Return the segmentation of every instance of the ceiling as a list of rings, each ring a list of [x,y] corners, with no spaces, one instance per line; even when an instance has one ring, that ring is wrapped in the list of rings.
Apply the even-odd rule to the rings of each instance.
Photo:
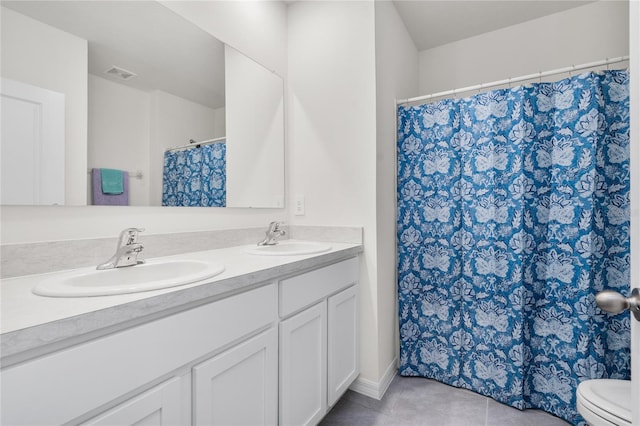
[[[593,1],[559,0],[554,1],[548,0],[496,0],[492,1],[476,0],[469,1],[455,0],[393,0],[395,6],[418,50],[424,50],[499,29],[590,3]]]

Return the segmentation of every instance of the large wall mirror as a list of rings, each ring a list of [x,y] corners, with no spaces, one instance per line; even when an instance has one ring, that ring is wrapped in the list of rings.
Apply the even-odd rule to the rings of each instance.
[[[284,147],[283,80],[277,75],[155,1],[2,1],[1,19],[2,135],[2,205],[67,205],[198,206],[275,208],[284,206]]]

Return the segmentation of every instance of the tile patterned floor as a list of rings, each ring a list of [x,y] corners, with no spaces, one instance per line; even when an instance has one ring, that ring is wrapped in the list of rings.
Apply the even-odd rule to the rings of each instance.
[[[321,426],[347,425],[422,426],[569,426],[567,422],[554,416],[539,410],[528,410],[522,411],[496,402],[492,399],[469,391],[452,387],[435,381],[422,378],[396,376],[382,400],[376,400],[351,391],[347,392],[321,422]]]

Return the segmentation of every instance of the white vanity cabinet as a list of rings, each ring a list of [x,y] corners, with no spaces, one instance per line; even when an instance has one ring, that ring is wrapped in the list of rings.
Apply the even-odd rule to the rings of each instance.
[[[11,364],[0,370],[0,424],[10,426],[69,424],[100,425],[298,425],[318,423],[359,374],[358,345],[359,257],[353,251],[347,256],[335,256],[322,263],[316,261],[292,268],[276,263],[276,267],[289,272],[280,279],[275,271],[260,280],[248,274],[238,281],[244,286],[203,300],[196,299],[163,311],[138,315],[107,330],[99,328],[90,334],[78,333],[52,351],[16,352]],[[121,316],[125,305],[115,305],[106,315]],[[83,317],[69,325],[82,330]],[[184,294],[166,293],[167,298],[181,298]],[[37,337],[45,342],[49,335],[44,333]]]
[[[359,374],[358,291],[359,262],[356,257],[341,262],[284,280],[279,282],[280,342],[280,381],[279,422],[283,425],[317,424]]]
[[[276,283],[264,286],[123,330],[3,369],[0,376],[2,405],[0,425],[48,425],[69,423],[108,424],[191,424],[191,401],[196,401],[197,415],[207,411],[206,404],[218,407],[223,405],[215,401],[222,383],[235,383],[236,388],[250,389],[254,386],[267,386],[262,401],[273,414],[277,409],[277,383],[272,376],[278,367],[276,354],[277,294]],[[206,386],[195,386],[196,392],[192,399],[190,379],[192,375],[202,382],[202,376],[208,376],[213,385],[207,391]],[[269,423],[275,417],[271,414],[264,420]],[[251,375],[243,368],[251,369]]]
[[[124,426],[137,425],[152,426],[201,425],[205,426],[258,425],[275,425],[277,421],[277,405],[278,395],[277,358],[278,342],[277,329],[273,327],[207,360],[197,364],[191,370],[191,374],[172,378],[94,418],[83,424],[89,426]]]

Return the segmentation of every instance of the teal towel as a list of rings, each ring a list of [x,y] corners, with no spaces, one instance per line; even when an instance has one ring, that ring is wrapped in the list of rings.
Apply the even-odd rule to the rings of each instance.
[[[123,171],[114,169],[109,169],[101,168],[101,182],[102,192],[105,194],[121,194],[124,192]]]

